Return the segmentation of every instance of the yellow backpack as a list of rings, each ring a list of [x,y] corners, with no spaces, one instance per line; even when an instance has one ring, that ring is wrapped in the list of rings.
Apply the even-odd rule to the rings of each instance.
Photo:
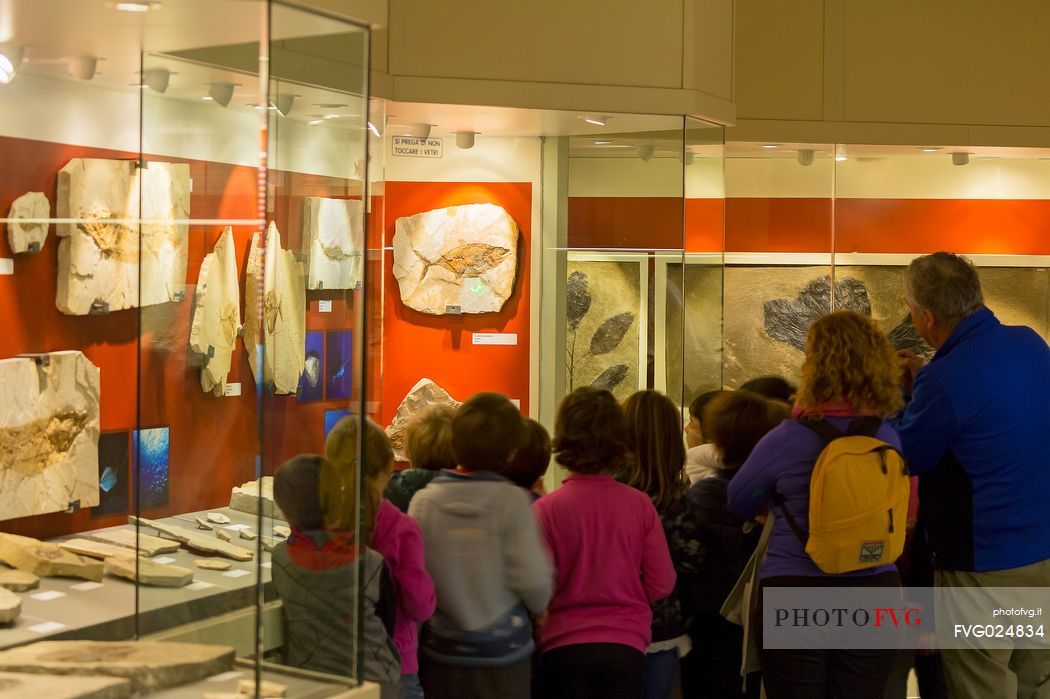
[[[783,505],[783,498],[774,497],[789,525],[802,542],[806,552],[821,570],[832,575],[893,563],[903,553],[910,488],[909,475],[902,456],[894,447],[874,436],[882,423],[879,418],[861,417],[854,419],[844,434],[824,419],[803,419],[799,422],[816,432],[826,444],[815,464],[810,480],[809,531],[807,536]]]

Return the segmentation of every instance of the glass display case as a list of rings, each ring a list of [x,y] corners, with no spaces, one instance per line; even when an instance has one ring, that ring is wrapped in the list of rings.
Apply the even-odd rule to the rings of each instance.
[[[0,335],[0,580],[0,608],[0,671],[33,666],[42,676],[5,678],[48,697],[67,691],[46,675],[49,667],[79,674],[129,674],[130,689],[157,696],[200,696],[205,692],[237,692],[239,683],[269,680],[286,686],[288,697],[380,696],[361,685],[360,566],[353,561],[336,572],[350,622],[332,629],[324,642],[346,660],[339,673],[323,673],[290,655],[277,574],[289,524],[274,503],[271,478],[280,464],[299,453],[323,453],[326,433],[342,416],[366,414],[373,389],[365,381],[366,337],[375,331],[364,309],[377,245],[366,233],[370,204],[367,181],[369,29],[362,25],[277,1],[213,0],[114,3],[91,0],[14,0],[0,13],[0,143],[5,165],[0,176],[0,307],[9,330]],[[346,487],[360,498],[360,478]],[[350,537],[359,515],[350,514]]]

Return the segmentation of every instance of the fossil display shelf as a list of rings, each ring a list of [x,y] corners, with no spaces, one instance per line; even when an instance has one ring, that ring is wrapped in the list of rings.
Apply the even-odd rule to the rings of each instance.
[[[291,699],[346,699],[373,696],[366,693],[365,687],[353,688],[300,677],[290,674],[266,669],[261,678],[287,686],[286,698]],[[238,681],[254,679],[252,668],[236,666],[233,671],[185,685],[159,691],[149,695],[150,699],[199,699],[206,694],[217,693],[236,693]],[[374,696],[378,698],[379,694],[375,692]]]
[[[42,578],[38,589],[18,594],[23,600],[22,615],[10,626],[0,626],[0,648],[7,648],[46,639],[116,640],[130,638],[135,634],[135,583],[106,574],[99,586],[70,578]],[[183,547],[176,552],[154,556],[153,560],[171,558],[172,564],[193,569],[193,584],[179,588],[140,587],[137,632],[141,635],[154,633],[247,607],[255,604],[256,561],[237,562],[224,558],[216,558],[232,564],[228,571],[213,571],[195,567],[192,561],[208,557]],[[245,525],[258,534],[256,515],[235,511],[228,508],[218,508],[157,520],[195,530],[194,517],[206,518],[208,512],[222,512],[231,519],[230,527]],[[276,599],[270,582],[269,553],[263,551],[261,561],[265,600]],[[89,538],[95,532],[87,531],[51,540],[57,542],[72,538]],[[262,534],[271,535],[272,520],[266,518]],[[254,550],[258,542],[241,540],[244,547]],[[134,530],[130,524],[105,530],[123,529]],[[155,531],[144,528],[141,533],[155,535]],[[238,535],[231,530],[235,542]]]

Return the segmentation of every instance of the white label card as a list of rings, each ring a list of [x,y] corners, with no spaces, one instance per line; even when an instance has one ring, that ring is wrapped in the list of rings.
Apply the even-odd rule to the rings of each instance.
[[[236,569],[223,573],[223,576],[231,578],[238,578],[246,576],[251,574],[250,571],[238,569]]]
[[[244,674],[243,672],[235,671],[229,671],[224,673],[218,674],[207,678],[206,682],[224,682],[241,678]]]
[[[86,582],[72,585],[71,589],[82,592],[90,591],[102,588],[105,586],[101,583],[93,582]]]
[[[261,564],[260,567],[268,569],[272,568],[272,561],[266,561]]]
[[[186,589],[188,589],[197,591],[207,589],[215,586],[214,584],[202,581],[196,581],[186,586]]]
[[[150,559],[154,562],[160,564],[168,564],[175,563],[176,559],[169,557],[157,557],[159,558]]]
[[[246,530],[250,529],[250,526],[245,524],[232,524],[224,528],[231,531],[237,531]]]
[[[65,628],[66,628],[66,625],[56,622],[46,622],[44,623],[38,624],[28,627],[30,631],[39,634],[44,634],[56,632]]]
[[[333,309],[333,303],[331,299],[324,300],[318,300],[318,312],[323,313],[331,313]]]
[[[518,337],[517,333],[472,333],[472,343],[475,345],[493,345],[516,346],[518,343]]]
[[[53,591],[47,591],[31,595],[32,599],[43,602],[50,601],[64,597],[67,593],[51,590]]]
[[[225,385],[224,394],[225,397],[234,397],[242,395],[242,384],[238,382],[236,383],[228,383]]]
[[[12,275],[14,272],[14,260],[11,258],[0,258],[0,275]]]

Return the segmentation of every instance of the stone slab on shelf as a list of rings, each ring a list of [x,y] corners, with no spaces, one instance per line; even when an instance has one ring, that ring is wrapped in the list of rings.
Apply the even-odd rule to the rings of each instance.
[[[230,518],[225,514],[218,512],[209,512],[206,516],[207,521],[214,524],[227,525],[231,522]]]
[[[91,532],[86,534],[89,538],[99,541],[130,549],[129,553],[134,553],[136,549],[140,555],[153,556],[165,553],[172,553],[178,551],[182,545],[180,541],[174,541],[153,536],[140,532],[136,535],[136,530],[119,529],[105,531]]]
[[[243,679],[238,682],[237,690],[240,695],[257,696],[267,699],[283,699],[286,695],[288,689],[287,685],[267,680],[262,680],[257,689],[255,680]]]
[[[50,224],[38,220],[50,218],[51,204],[43,192],[27,192],[13,201],[8,214],[7,232],[8,240],[12,253],[17,254],[38,252],[44,248]]]
[[[97,582],[102,579],[103,567],[101,562],[79,556],[63,549],[58,545],[14,534],[0,533],[0,560],[17,569],[32,573],[40,577],[72,577]]]
[[[251,481],[232,488],[230,506],[231,509],[252,514],[258,514],[261,505],[263,517],[285,520],[285,518],[275,503],[273,496],[273,476],[264,476],[260,479]]]
[[[120,677],[86,676],[76,677],[7,672],[0,672],[0,695],[5,699],[126,699],[131,696],[132,688],[131,682]]]
[[[212,252],[206,255],[201,265],[197,285],[196,300],[190,332],[190,349],[204,357],[201,372],[202,389],[217,396],[224,395],[241,320],[238,268],[232,228],[227,226],[215,245]]]
[[[397,219],[393,241],[393,273],[398,283],[402,302],[411,309],[429,314],[498,312],[514,290],[518,263],[518,227],[503,208],[492,204],[471,204],[433,210]]]
[[[247,355],[249,367],[256,382],[262,375],[262,366],[260,366],[259,348],[263,343],[263,337],[259,310],[265,293],[263,260],[264,254],[263,242],[260,238],[260,234],[256,231],[250,241],[246,266],[244,295],[245,307],[243,342]]]
[[[441,405],[447,406],[453,409],[458,408],[461,403],[453,398],[442,388],[428,378],[422,378],[413,386],[399,405],[391,422],[386,428],[386,433],[391,441],[395,459],[406,462],[409,460],[405,448],[406,428],[416,415],[423,410],[432,406]]]
[[[135,524],[158,531],[180,541],[189,548],[201,552],[218,554],[239,561],[247,561],[252,559],[254,555],[252,551],[218,539],[212,535],[196,530],[192,530],[162,522],[132,516],[128,517],[131,524]]]
[[[110,557],[133,558],[135,554],[134,550],[110,544],[78,538],[57,542],[60,547],[73,553],[86,557],[103,560]]]
[[[230,646],[168,642],[44,641],[0,652],[0,670],[50,675],[100,675],[125,678],[131,681],[133,692],[144,693],[192,682],[230,670],[233,664],[235,650]]]
[[[182,163],[149,162],[145,168],[133,160],[74,158],[59,171],[58,181],[57,214],[60,219],[78,219],[76,223],[58,223],[56,230],[59,240],[56,304],[61,312],[72,315],[114,311],[181,300],[185,292],[190,191],[189,165]]]
[[[185,567],[154,562],[146,558],[130,556],[113,556],[105,559],[104,565],[105,573],[130,580],[144,585],[176,588],[185,586],[193,582],[193,571]]]
[[[33,356],[0,360],[0,520],[64,511],[72,505],[90,508],[99,504],[98,454],[100,378],[99,369],[80,351],[60,351]]]
[[[36,575],[32,573],[15,569],[0,571],[0,587],[15,592],[24,592],[38,588],[40,583],[40,578]]]
[[[197,559],[193,561],[193,565],[198,568],[206,570],[224,571],[232,569],[232,564],[225,560],[209,559]]]
[[[312,290],[353,289],[360,283],[364,245],[363,222],[363,203],[359,200],[351,200],[316,197],[305,197],[303,207],[303,252],[307,267],[307,288]]]
[[[13,622],[20,615],[22,606],[22,600],[17,594],[6,588],[0,587],[0,624],[5,624]]]

